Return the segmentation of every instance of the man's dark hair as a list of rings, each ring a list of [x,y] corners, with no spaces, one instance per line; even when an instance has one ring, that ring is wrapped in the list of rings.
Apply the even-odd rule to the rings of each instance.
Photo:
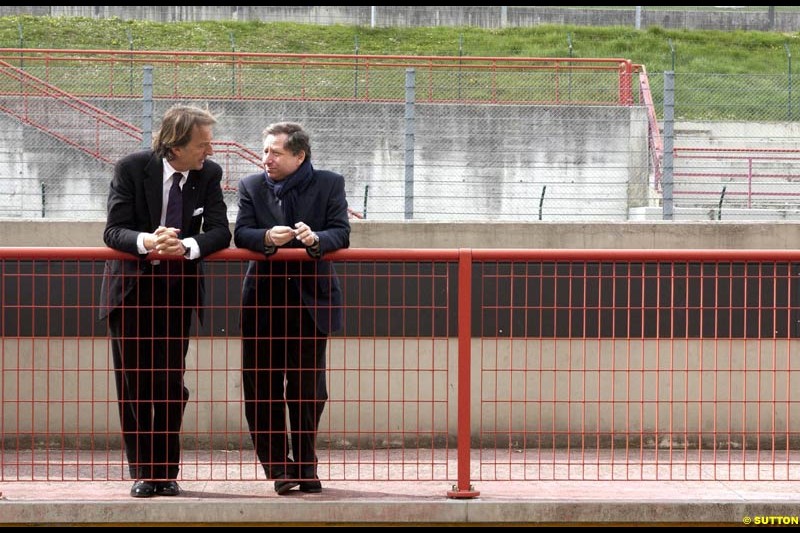
[[[280,122],[271,124],[264,129],[262,136],[264,140],[268,135],[287,134],[287,139],[285,144],[285,148],[291,151],[292,155],[297,155],[300,151],[304,151],[307,159],[311,158],[311,151],[309,135],[306,132],[301,124],[293,122]]]

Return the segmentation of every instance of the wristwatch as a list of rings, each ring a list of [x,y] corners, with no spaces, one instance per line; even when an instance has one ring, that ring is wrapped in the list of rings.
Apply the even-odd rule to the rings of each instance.
[[[308,246],[307,249],[308,254],[313,258],[318,259],[321,255],[321,249],[320,244],[319,237],[315,232],[313,235],[313,241],[312,245]]]

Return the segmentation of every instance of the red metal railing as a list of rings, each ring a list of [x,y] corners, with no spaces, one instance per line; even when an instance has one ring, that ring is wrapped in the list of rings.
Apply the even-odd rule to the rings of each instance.
[[[543,104],[634,105],[633,74],[640,70],[628,60],[613,58],[508,58],[486,57],[268,54],[225,52],[186,52],[77,50],[0,48],[0,110],[33,127],[108,164],[142,146],[144,134],[140,128],[118,118],[87,102],[85,98],[141,98],[140,68],[153,65],[168,72],[154,87],[153,98],[183,98],[373,101],[395,102],[404,100],[404,88],[392,75],[403,69],[413,68],[421,70],[419,102],[462,102],[502,104]],[[221,140],[214,143],[217,157],[226,169],[224,189],[236,190],[236,178],[260,170],[260,155],[236,142]],[[532,89],[526,75],[555,72],[555,78]],[[291,87],[287,92],[279,84],[271,85],[264,79],[281,78],[275,71],[283,69],[288,73],[283,83]],[[342,94],[343,87],[351,91],[350,77],[345,84],[336,76],[349,75],[352,69],[356,86],[352,94]],[[326,81],[327,74],[337,83],[319,83],[326,89],[309,89],[313,79]],[[461,82],[464,72],[481,77],[479,83]],[[362,218],[363,214],[350,210],[351,218]],[[501,83],[501,75],[517,81]],[[127,75],[126,83],[119,83],[122,75]],[[197,78],[211,77],[201,84]]]
[[[418,86],[427,88],[416,95],[417,102],[526,103],[578,103],[590,105],[633,105],[635,93],[632,89],[634,66],[627,58],[562,58],[309,54],[222,52],[148,51],[0,48],[0,59],[12,65],[37,72],[36,76],[75,95],[87,97],[142,97],[137,70],[146,65],[172,70],[172,80],[167,86],[156,85],[154,96],[158,97],[310,100],[403,101],[404,95],[402,84],[387,94],[385,77],[377,74],[384,72],[402,72],[411,67],[418,72]],[[532,94],[529,86],[518,92],[509,90],[497,79],[503,75],[528,72],[553,72],[563,74],[570,91],[559,88],[562,79],[557,75],[554,91],[548,89],[545,96]],[[436,88],[437,72],[461,73],[466,71],[487,76],[479,91],[470,91],[469,84],[460,85],[455,93],[451,84]],[[350,78],[344,85],[349,94],[321,93],[314,79],[335,71],[357,74],[355,92]],[[266,71],[274,73],[282,71],[292,72],[291,88],[287,93],[263,78]],[[617,80],[610,90],[598,92],[599,83],[597,77],[590,84],[576,76],[588,74]],[[82,78],[79,83],[66,73],[78,68],[89,68],[92,79]],[[214,80],[196,90],[202,72],[210,72]],[[0,94],[14,94],[6,89],[0,83]],[[307,71],[315,71],[316,77],[307,76]]]
[[[702,197],[706,196],[719,197],[724,186],[724,197],[739,201],[740,207],[753,208],[756,201],[773,204],[777,201],[796,206],[800,192],[796,190],[796,184],[800,179],[800,172],[796,171],[800,157],[800,149],[740,148],[694,147],[674,148],[674,181],[681,180],[681,186],[674,191],[674,195]]]
[[[0,74],[17,82],[18,98],[4,98],[0,104],[0,110],[26,124],[36,128],[53,137],[88,154],[105,163],[112,164],[123,155],[141,146],[143,137],[142,129],[118,118],[81,99],[35,77],[21,69],[0,61]],[[241,176],[258,171],[261,167],[260,155],[234,141],[219,140],[214,143],[216,156],[227,171],[224,185],[225,189],[236,190],[236,183],[231,180],[231,176]],[[53,105],[58,105],[59,114],[53,113]],[[70,123],[69,131],[65,132],[64,123]]]
[[[654,190],[661,191],[661,180],[664,151],[663,142],[657,117],[649,80],[645,65],[636,65],[635,67],[639,72],[639,87],[641,95],[641,99],[647,109],[648,117],[648,144],[650,152],[652,178]]]
[[[411,250],[353,249],[333,252],[345,296],[345,328],[329,340],[329,398],[319,435],[320,476],[323,480],[456,481],[448,496],[465,499],[477,495],[475,480],[800,480],[800,389],[794,387],[799,331],[797,288],[800,252],[777,250]],[[0,248],[3,390],[0,471],[3,480],[122,480],[126,472],[119,444],[105,324],[95,320],[103,260],[127,256],[105,248]],[[232,249],[208,257],[206,319],[193,338],[186,378],[192,393],[184,423],[181,480],[263,479],[249,442],[238,383],[240,343],[238,329],[239,294],[246,261],[265,259],[248,251]],[[270,260],[307,259],[303,250],[283,250]]]

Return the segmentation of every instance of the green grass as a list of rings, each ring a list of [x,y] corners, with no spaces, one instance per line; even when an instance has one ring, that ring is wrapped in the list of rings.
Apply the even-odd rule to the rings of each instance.
[[[668,30],[656,27],[641,31],[630,27],[594,27],[549,25],[491,30],[469,27],[408,27],[374,28],[359,26],[220,21],[163,23],[114,19],[38,17],[26,16],[0,17],[0,44],[1,48],[164,51],[243,52],[429,56],[622,58],[645,66],[650,76],[653,94],[660,117],[664,70],[676,71],[677,118],[693,119],[793,120],[791,109],[800,109],[800,90],[791,91],[791,82],[800,62],[800,34],[754,31]],[[242,69],[234,76],[230,68],[224,67],[206,68],[193,79],[191,92],[202,94],[206,86],[212,93],[221,94],[219,84],[252,97],[278,97],[296,94],[297,72],[272,68],[267,78],[260,69]],[[318,97],[337,97],[354,91],[353,71],[335,72],[329,70],[308,76],[308,89]],[[552,98],[547,80],[508,77],[508,84],[498,89],[510,101],[518,98]],[[63,64],[62,80],[47,78],[63,89],[78,94],[106,83],[108,73],[98,68],[94,81],[91,71],[72,72]],[[468,79],[433,81],[450,94],[457,83],[459,97],[483,99],[492,82],[481,82],[478,75]],[[370,97],[402,98],[402,80],[387,80],[385,96],[372,72]],[[141,84],[135,71],[120,63],[114,79],[119,81],[120,90],[138,91]],[[166,94],[188,94],[185,87],[165,87]],[[51,66],[49,76],[57,76],[58,69]],[[592,88],[593,82],[571,86]],[[25,65],[36,76],[34,65]],[[573,94],[577,102],[585,95]]]
[[[773,73],[788,72],[787,50],[800,59],[800,35],[775,32],[746,31],[668,30],[657,28],[638,30],[628,27],[594,27],[547,25],[533,27],[490,30],[471,27],[433,27],[373,28],[357,26],[221,21],[163,23],[106,19],[13,16],[0,18],[0,47],[77,49],[150,50],[269,52],[275,53],[409,55],[570,57],[568,38],[572,43],[571,56],[583,58],[618,57],[645,65],[650,73],[672,69],[673,53],[676,72],[751,73]]]

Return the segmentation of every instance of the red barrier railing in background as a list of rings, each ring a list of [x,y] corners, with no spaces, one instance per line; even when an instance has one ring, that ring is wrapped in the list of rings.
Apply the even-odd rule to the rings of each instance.
[[[650,84],[645,65],[636,65],[635,67],[640,71],[639,82],[640,98],[647,110],[648,116],[648,142],[651,165],[652,186],[654,191],[661,191],[661,183],[662,167],[664,155],[664,148]]]
[[[675,147],[674,152],[674,181],[680,181],[682,185],[674,191],[675,196],[700,198],[725,196],[726,203],[735,202],[737,207],[749,208],[758,207],[775,207],[775,205],[796,205],[800,193],[796,189],[796,184],[800,179],[800,172],[796,171],[800,157],[800,149],[740,148],[705,147]],[[691,167],[692,171],[680,170]]]
[[[641,92],[632,91],[634,73],[646,78],[644,68],[620,58],[554,58],[411,56],[272,54],[227,52],[125,51],[0,48],[0,95],[4,95],[1,111],[109,165],[124,155],[142,147],[144,134],[140,128],[113,116],[87,102],[86,98],[142,99],[140,70],[149,65],[169,72],[158,77],[152,88],[154,99],[206,99],[395,102],[405,101],[405,87],[397,82],[397,72],[413,68],[420,71],[418,85],[425,88],[415,97],[418,103],[442,103],[568,105],[634,105]],[[260,169],[260,155],[236,142],[221,140],[215,142],[215,152],[226,170],[224,189],[235,191],[237,178]],[[652,101],[647,101],[651,132],[658,131]],[[530,76],[551,73],[555,75],[536,84]],[[351,218],[363,218],[364,214],[351,210]],[[274,83],[264,83],[265,78],[279,80]],[[307,76],[308,69],[314,69],[313,75]]]
[[[0,110],[14,117],[23,123],[34,127],[55,138],[88,154],[105,163],[112,164],[123,155],[140,147],[143,139],[142,129],[118,118],[72,94],[66,92],[35,77],[21,69],[0,60],[0,74],[14,81],[20,98],[4,99]],[[236,183],[231,182],[230,176],[242,176],[258,171],[261,167],[260,155],[235,141],[218,140],[214,142],[215,155],[227,171],[225,189],[236,190]],[[80,128],[71,128],[68,135],[62,132],[65,116],[72,125],[81,124]],[[54,121],[53,104],[59,107],[58,119]]]
[[[156,92],[154,97],[189,98],[193,95],[216,99],[255,99],[387,101],[403,101],[403,87],[394,88],[396,96],[385,96],[384,80],[374,74],[378,72],[402,72],[413,67],[428,84],[428,90],[417,95],[417,102],[522,103],[548,104],[577,103],[588,105],[633,105],[632,75],[637,66],[622,58],[485,57],[479,56],[422,56],[351,54],[311,54],[177,51],[139,51],[58,49],[0,48],[0,60],[27,70],[41,71],[40,79],[63,88],[62,83],[70,84],[63,72],[65,68],[78,65],[92,65],[92,84],[84,80],[65,89],[76,96],[109,97],[141,97],[139,85],[119,82],[120,73],[126,73],[133,79],[132,72],[146,65],[172,69],[175,75],[172,89],[163,94]],[[506,91],[507,97],[496,90],[504,86],[498,80],[498,76],[512,72],[559,72],[568,75],[590,72],[613,75],[616,80],[615,90],[603,92],[604,98],[598,98],[597,83],[592,83],[591,98],[580,96],[576,99],[559,90],[551,100],[538,96],[531,99]],[[304,82],[296,86],[291,94],[276,93],[269,83],[251,85],[248,92],[242,92],[242,83],[236,84],[248,68],[257,72],[264,69],[298,69],[303,73],[309,69],[365,72],[364,85],[356,94],[316,96],[304,75],[297,77]],[[489,75],[488,91],[482,90],[470,96],[463,93],[446,96],[440,91],[433,92],[431,84],[435,72],[464,71],[483,72]],[[217,82],[203,87],[201,94],[195,94],[198,89],[180,90],[178,82],[192,83],[191,68],[231,73],[235,88],[229,92],[229,84]],[[569,77],[574,96],[583,95],[587,88],[580,85],[577,78]],[[0,94],[16,94],[9,91],[0,83]]]

